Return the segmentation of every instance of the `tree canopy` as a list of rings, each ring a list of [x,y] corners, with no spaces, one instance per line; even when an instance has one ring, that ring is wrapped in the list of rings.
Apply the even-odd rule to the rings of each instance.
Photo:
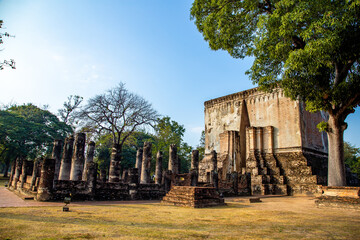
[[[72,132],[71,127],[61,121],[54,115],[48,111],[40,108],[32,104],[25,104],[27,105],[12,106],[0,111],[0,159],[8,165],[13,160],[17,157],[32,159],[51,152],[53,141],[56,139],[64,139],[68,134]]]
[[[244,0],[195,0],[191,9],[191,16],[200,32],[213,50],[224,49],[234,58],[254,57],[253,65],[247,73],[252,81],[267,91],[280,86],[288,97],[305,101],[308,110],[313,111],[325,110],[329,115],[329,121],[318,126],[327,132],[329,140],[329,185],[345,185],[343,154],[343,132],[346,128],[345,118],[360,104],[360,68],[359,64],[360,52],[360,1],[343,1],[321,0],[316,1],[302,0],[297,1],[287,0],[266,0],[262,1]]]

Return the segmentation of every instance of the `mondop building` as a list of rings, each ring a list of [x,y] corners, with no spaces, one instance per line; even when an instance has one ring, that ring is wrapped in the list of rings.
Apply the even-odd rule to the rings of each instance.
[[[265,93],[256,88],[210,100],[205,102],[205,158],[200,162],[199,181],[208,182],[211,177],[211,151],[215,150],[217,154],[217,162],[218,174],[220,182],[229,180],[234,172],[245,175],[250,177],[249,183],[252,194],[308,194],[320,191],[319,185],[326,184],[327,166],[327,138],[326,133],[320,133],[316,126],[320,122],[326,119],[326,114],[320,112],[316,113],[310,113],[305,110],[305,103],[298,101],[294,101],[284,96],[283,90],[278,89],[271,93]]]

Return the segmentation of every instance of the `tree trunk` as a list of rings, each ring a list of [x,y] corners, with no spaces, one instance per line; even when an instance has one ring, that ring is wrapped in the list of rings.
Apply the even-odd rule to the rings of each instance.
[[[121,156],[122,146],[119,144],[113,144],[111,155],[109,173],[109,182],[119,182],[120,178],[120,170]]]
[[[334,116],[330,114],[329,116],[327,133],[328,137],[329,144],[328,165],[328,186],[346,186],[346,178],[344,158],[344,145],[343,134],[346,127],[345,123]]]

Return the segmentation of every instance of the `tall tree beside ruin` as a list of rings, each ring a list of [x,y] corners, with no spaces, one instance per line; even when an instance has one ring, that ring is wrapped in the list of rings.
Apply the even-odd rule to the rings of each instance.
[[[278,86],[284,89],[285,94],[295,100],[300,99],[306,102],[307,110],[315,112],[323,110],[329,114],[329,121],[321,123],[318,127],[327,132],[329,143],[329,163],[328,186],[342,186],[346,184],[343,146],[343,133],[347,126],[345,119],[360,103],[360,67],[359,63],[360,53],[360,1],[343,1],[321,0],[314,1],[268,0],[261,1],[245,0],[195,0],[191,9],[191,16],[195,21],[197,27],[213,50],[224,49],[234,58],[254,57],[253,67],[247,72],[253,82],[258,84],[263,90],[271,90]]]
[[[100,133],[112,133],[113,151],[111,155],[110,172],[112,171],[113,166],[120,167],[123,146],[128,137],[139,128],[148,125],[154,125],[158,116],[157,111],[152,108],[151,104],[141,97],[128,91],[123,83],[120,83],[119,85],[103,94],[94,97],[88,100],[87,104],[82,108],[81,113],[82,118],[86,121],[87,127],[94,129]]]

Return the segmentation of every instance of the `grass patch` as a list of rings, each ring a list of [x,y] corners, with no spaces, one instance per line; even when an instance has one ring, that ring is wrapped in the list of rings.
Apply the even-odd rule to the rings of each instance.
[[[234,202],[222,207],[202,209],[196,209],[166,206],[158,204],[148,204],[101,206],[75,206],[70,204],[70,212],[62,212],[60,207],[0,208],[0,239],[357,239],[360,234],[360,211],[336,210],[328,210],[313,208],[300,212],[285,210],[269,210],[260,208],[266,203],[255,205]]]

